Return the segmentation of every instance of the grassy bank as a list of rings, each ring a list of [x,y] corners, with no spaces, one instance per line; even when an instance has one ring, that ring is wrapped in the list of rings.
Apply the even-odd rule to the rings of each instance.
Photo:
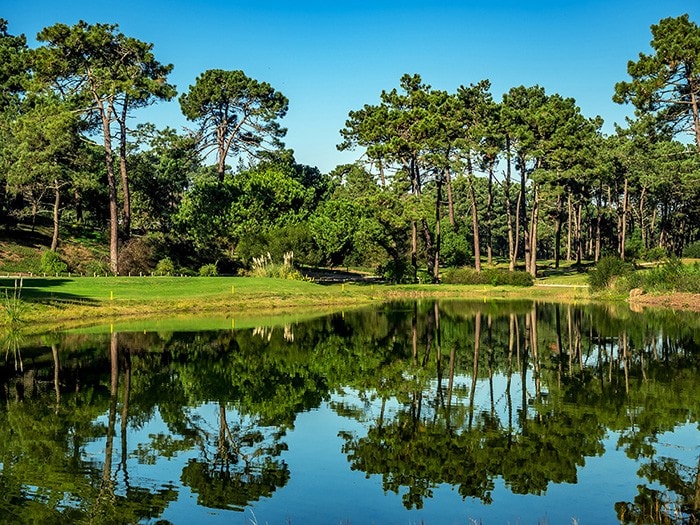
[[[561,286],[537,286],[533,287],[446,285],[392,285],[353,283],[326,285],[291,280],[245,277],[88,277],[26,278],[22,280],[21,297],[27,306],[22,315],[23,319],[33,325],[53,325],[57,327],[90,323],[100,320],[171,316],[187,314],[232,316],[250,312],[274,312],[279,313],[301,309],[332,309],[407,298],[436,297],[492,300],[518,298],[558,301],[574,300],[583,302],[589,298],[586,288]],[[12,278],[0,278],[0,287],[12,295],[19,280]]]

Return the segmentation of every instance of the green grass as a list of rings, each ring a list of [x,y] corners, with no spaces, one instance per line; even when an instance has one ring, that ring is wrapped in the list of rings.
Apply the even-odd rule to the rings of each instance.
[[[61,301],[69,302],[73,301],[91,303],[116,303],[133,301],[146,304],[151,301],[167,301],[234,298],[239,297],[273,297],[282,294],[300,294],[323,295],[324,288],[307,282],[264,278],[232,277],[74,277],[38,277],[28,278],[24,277],[24,298],[32,302]],[[0,287],[7,288],[13,286],[14,279],[0,278]]]
[[[570,286],[586,286],[588,285],[586,273],[569,273],[571,274],[554,275],[537,279],[535,284],[565,285]]]
[[[543,288],[478,285],[409,285],[345,284],[323,285],[309,282],[281,279],[245,277],[56,277],[50,278],[25,278],[21,297],[28,305],[25,319],[34,331],[133,319],[178,318],[201,316],[217,317],[221,320],[271,314],[298,313],[314,314],[377,302],[430,297],[490,300],[524,299],[561,301],[572,300],[585,300],[585,290],[569,288]],[[0,293],[14,288],[14,279],[0,278]]]

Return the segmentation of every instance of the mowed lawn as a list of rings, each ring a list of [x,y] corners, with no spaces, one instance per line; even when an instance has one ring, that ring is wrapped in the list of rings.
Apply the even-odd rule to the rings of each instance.
[[[32,278],[24,277],[22,281],[21,297],[29,301],[82,301],[96,303],[134,301],[139,303],[204,299],[223,299],[237,296],[248,297],[270,297],[293,294],[301,296],[310,295],[316,296],[331,293],[326,287],[301,281],[246,277],[122,277]],[[0,282],[0,287],[11,292],[18,280],[13,278],[2,278]]]

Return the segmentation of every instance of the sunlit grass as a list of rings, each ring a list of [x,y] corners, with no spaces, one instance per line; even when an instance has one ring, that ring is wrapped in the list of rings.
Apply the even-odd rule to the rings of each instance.
[[[478,285],[399,285],[363,283],[345,283],[327,285],[295,280],[257,277],[84,277],[24,278],[23,298],[31,305],[25,316],[36,326],[60,322],[63,327],[103,321],[170,317],[183,319],[188,315],[217,317],[225,323],[233,317],[240,319],[244,316],[305,312],[314,313],[385,301],[424,298],[438,298],[492,300],[524,299],[546,301],[587,301],[587,289],[576,287],[526,287]],[[0,293],[5,289],[12,289],[14,279],[0,279]],[[560,278],[566,283],[581,283],[580,276],[573,275]]]

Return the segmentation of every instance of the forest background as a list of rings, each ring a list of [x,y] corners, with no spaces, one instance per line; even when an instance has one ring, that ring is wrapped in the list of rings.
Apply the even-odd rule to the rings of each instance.
[[[440,281],[443,268],[497,263],[537,275],[537,260],[597,261],[608,253],[623,259],[656,259],[700,251],[700,130],[697,101],[700,94],[700,30],[688,14],[662,19],[651,27],[651,47],[632,59],[609,91],[617,102],[635,109],[634,116],[604,132],[603,118],[584,115],[574,99],[549,91],[537,84],[509,88],[497,99],[487,78],[449,90],[433,88],[418,74],[405,74],[377,94],[379,100],[350,110],[337,142],[338,149],[358,160],[324,171],[297,161],[293,151],[284,147],[286,115],[292,102],[280,90],[237,69],[208,68],[181,94],[170,80],[174,67],[158,60],[155,45],[122,33],[118,25],[84,22],[48,25],[37,34],[35,45],[10,31],[10,20],[0,26],[0,114],[0,221],[10,236],[50,225],[53,232],[42,262],[45,270],[131,274],[148,272],[235,273],[255,265],[261,255],[278,261],[292,251],[298,264],[365,267],[394,282]],[[188,128],[158,127],[135,118],[146,108],[177,101]],[[64,249],[61,236],[106,249],[102,258]]]

